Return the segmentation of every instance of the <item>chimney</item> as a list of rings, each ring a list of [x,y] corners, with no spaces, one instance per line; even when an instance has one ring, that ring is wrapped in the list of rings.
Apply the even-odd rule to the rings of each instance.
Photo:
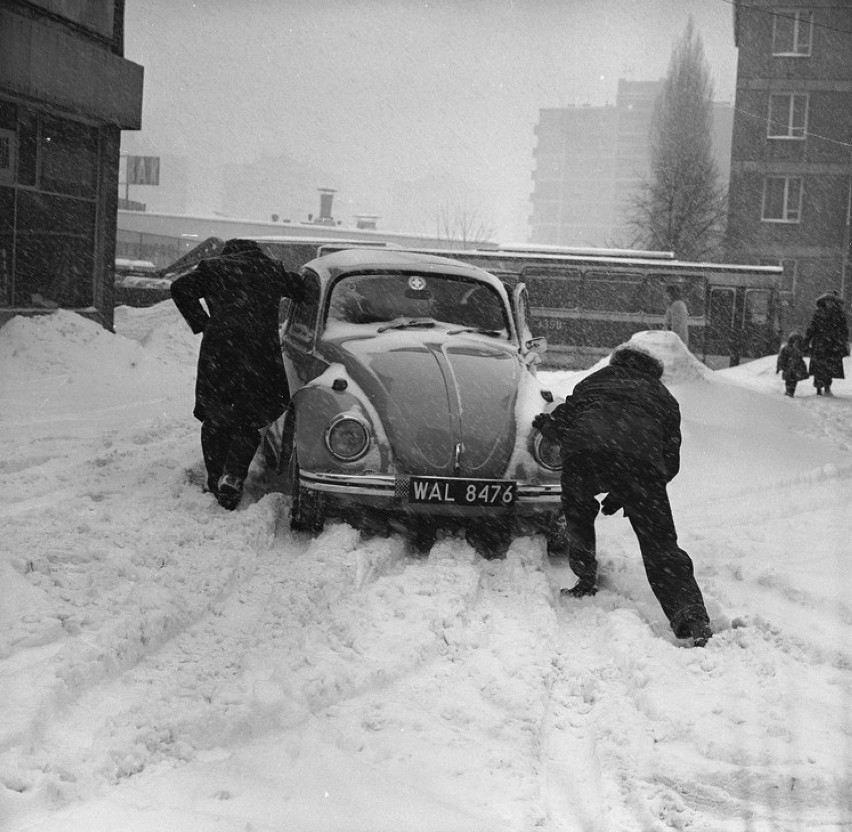
[[[324,224],[332,224],[334,219],[331,212],[333,196],[336,192],[336,189],[323,188],[319,188],[320,196],[320,214],[316,222]]]

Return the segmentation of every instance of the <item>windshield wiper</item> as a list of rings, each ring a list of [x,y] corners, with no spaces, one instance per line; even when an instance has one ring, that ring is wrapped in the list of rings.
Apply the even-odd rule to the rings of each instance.
[[[500,337],[502,333],[498,330],[481,328],[475,328],[471,327],[469,328],[464,328],[453,330],[448,333],[451,335],[455,335],[463,333],[473,333],[486,335],[492,337]]]
[[[382,333],[392,329],[401,329],[415,327],[431,328],[435,326],[435,322],[431,320],[417,319],[409,319],[411,320],[402,321],[385,325],[378,328],[377,332]]]

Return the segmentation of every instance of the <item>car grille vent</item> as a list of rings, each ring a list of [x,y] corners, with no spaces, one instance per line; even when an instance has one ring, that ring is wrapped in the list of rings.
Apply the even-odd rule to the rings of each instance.
[[[406,476],[397,476],[395,479],[395,498],[402,501],[407,501],[409,497],[410,483],[410,477]]]

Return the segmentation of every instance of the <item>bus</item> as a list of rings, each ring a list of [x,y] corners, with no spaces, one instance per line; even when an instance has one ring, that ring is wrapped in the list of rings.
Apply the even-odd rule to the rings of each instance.
[[[534,335],[546,336],[549,345],[542,366],[572,369],[587,368],[638,331],[663,329],[666,305],[665,288],[670,285],[678,286],[689,311],[689,344],[691,352],[713,369],[736,365],[741,361],[776,353],[780,346],[780,287],[782,267],[680,261],[671,252],[624,249],[599,249],[511,244],[484,249],[447,249],[403,247],[392,242],[339,239],[299,239],[271,236],[254,238],[266,253],[282,262],[288,270],[296,271],[313,258],[351,247],[379,247],[446,257],[478,266],[500,278],[511,289],[523,282],[531,315],[530,327]],[[205,257],[220,252],[224,241],[212,237],[163,272],[172,278]]]
[[[475,265],[498,276],[508,285],[525,284],[533,332],[549,340],[544,365],[572,368],[586,368],[639,331],[663,328],[666,305],[665,288],[670,285],[678,286],[689,311],[689,339],[691,352],[713,369],[739,364],[742,359],[750,359],[776,353],[780,347],[781,267],[680,261],[669,252],[644,252],[632,250],[571,251],[505,250],[445,250],[407,249],[424,253],[439,254]]]

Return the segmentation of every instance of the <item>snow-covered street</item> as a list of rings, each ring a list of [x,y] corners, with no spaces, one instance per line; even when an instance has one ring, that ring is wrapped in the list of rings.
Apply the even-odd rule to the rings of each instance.
[[[639,832],[673,829],[697,832],[822,832],[852,828],[852,379],[835,383],[835,398],[817,398],[809,382],[801,382],[795,400],[785,399],[773,356],[715,374],[653,332],[643,342],[666,362],[666,379],[683,410],[683,467],[670,492],[681,544],[692,556],[716,634],[703,651],[675,640],[648,586],[631,526],[621,515],[597,521],[603,591],[582,601],[560,598],[559,589],[574,582],[568,564],[547,559],[543,538],[515,539],[505,560],[483,560],[460,538],[440,539],[428,557],[411,557],[399,537],[363,539],[352,527],[336,522],[315,540],[289,532],[288,498],[253,481],[239,510],[229,514],[204,492],[198,423],[191,416],[197,341],[169,301],[147,309],[117,308],[115,335],[71,312],[12,320],[0,329],[0,826],[1,832],[281,832],[285,830]],[[566,395],[583,373],[542,372],[557,397]]]

